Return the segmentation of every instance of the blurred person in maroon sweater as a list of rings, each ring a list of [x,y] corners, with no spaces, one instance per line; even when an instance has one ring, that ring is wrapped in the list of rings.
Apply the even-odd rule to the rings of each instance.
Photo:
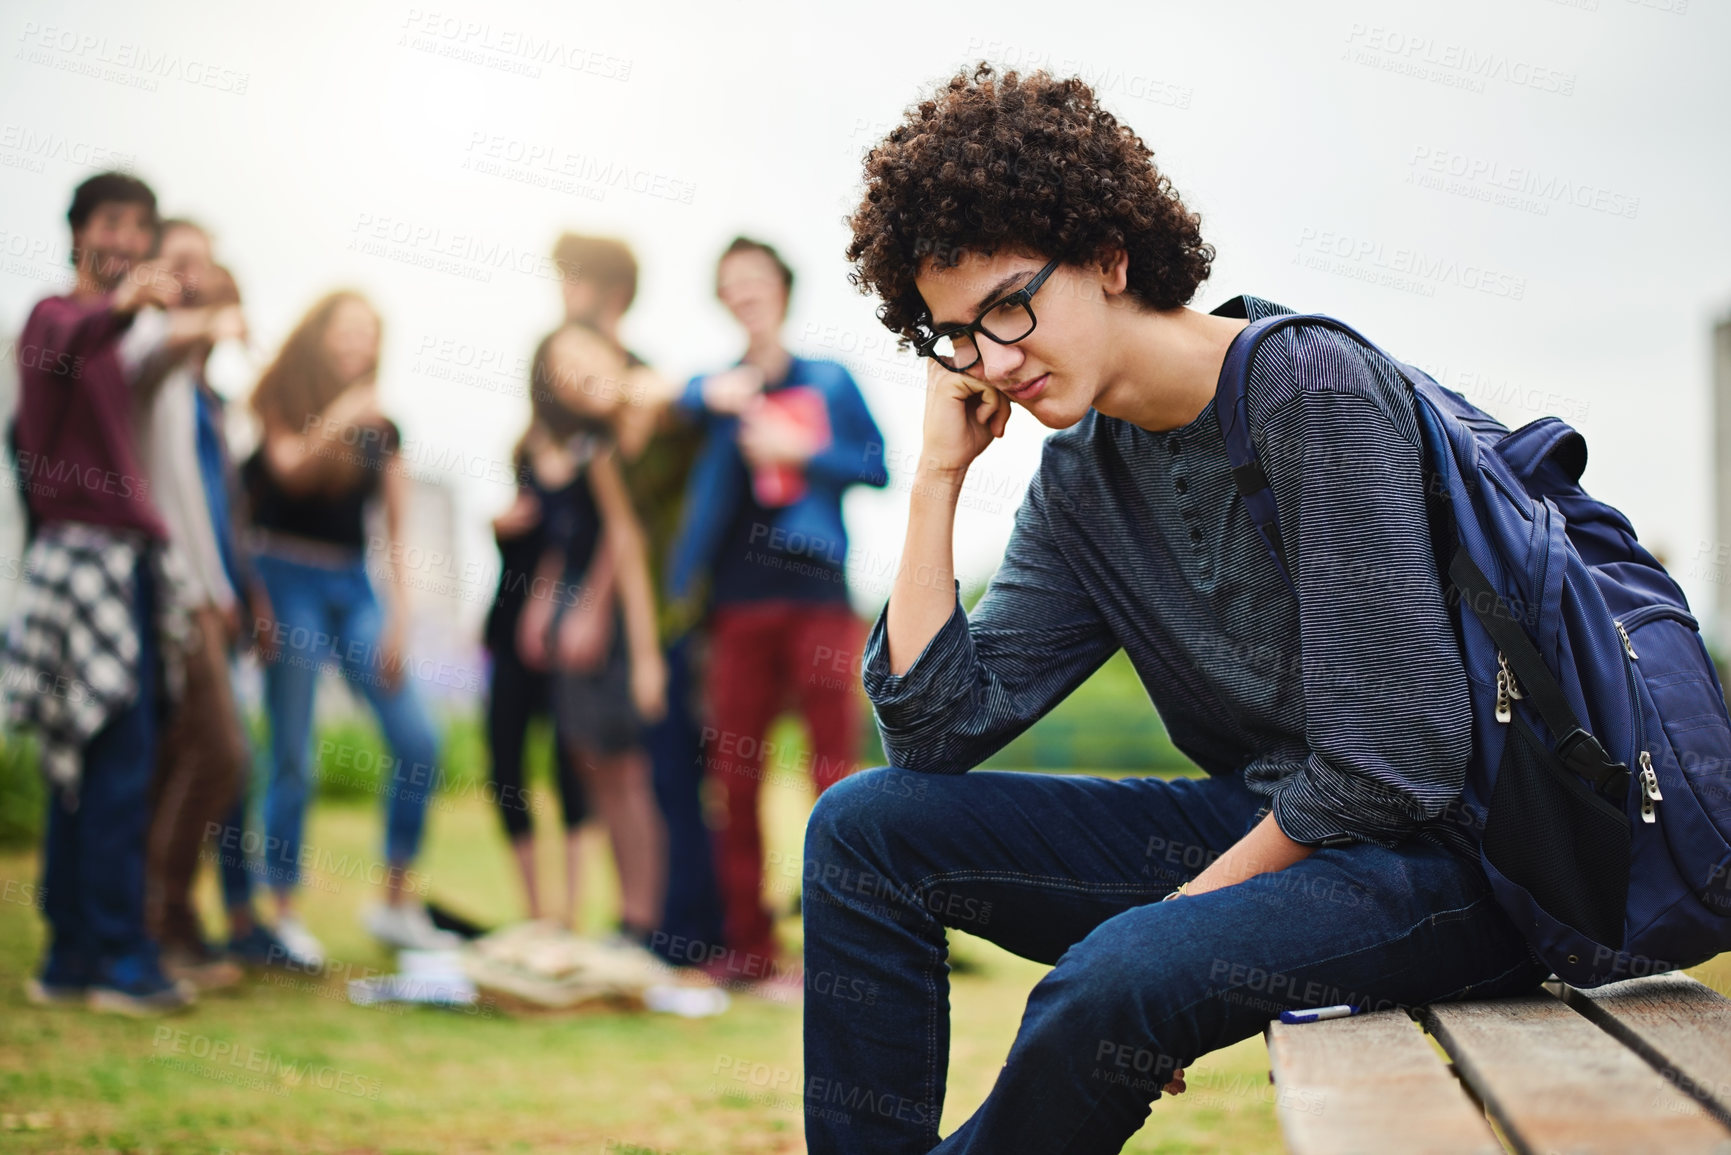
[[[165,978],[144,919],[144,851],[160,697],[176,689],[185,620],[164,527],[139,460],[133,422],[135,410],[148,404],[169,367],[195,343],[239,334],[241,319],[234,308],[183,308],[178,280],[162,266],[144,262],[157,243],[156,200],[148,185],[123,173],[101,173],[79,185],[68,213],[76,278],[72,291],[37,304],[17,344],[21,387],[13,432],[14,470],[25,500],[30,538],[26,587],[6,645],[6,720],[38,734],[41,765],[51,787],[42,879],[50,938],[43,970],[26,985],[31,1000],[43,1004],[87,1003],[94,1009],[139,1015],[182,1009],[194,999],[190,987]],[[153,306],[166,310],[158,343],[143,360],[122,362],[121,344],[139,313]]]

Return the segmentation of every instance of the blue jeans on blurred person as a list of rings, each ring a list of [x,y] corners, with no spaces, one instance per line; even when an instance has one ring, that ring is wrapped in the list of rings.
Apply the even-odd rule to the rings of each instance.
[[[271,770],[264,798],[264,880],[273,890],[288,891],[299,883],[305,813],[311,778],[308,760],[315,692],[322,664],[331,661],[374,710],[393,762],[384,789],[386,809],[385,859],[391,866],[407,866],[418,852],[427,804],[436,785],[437,735],[408,669],[400,671],[395,689],[386,689],[377,660],[384,619],[361,560],[337,569],[261,553],[255,566],[270,598],[277,625],[278,656],[264,668],[265,705],[270,727]]]
[[[1526,992],[1549,974],[1495,902],[1479,864],[1415,837],[1390,850],[1367,842],[1317,850],[1293,866],[1202,894],[1158,901],[1257,825],[1269,806],[1236,775],[1172,780],[1099,778],[980,771],[948,776],[879,768],[844,779],[819,798],[807,829],[804,876],[806,1134],[812,1155],[987,1152],[993,1155],[1116,1152],[1141,1125],[1175,1071],[1224,1046],[1256,1035],[1283,1009],[1350,1003],[1373,1010]],[[996,1085],[979,1109],[941,1142],[938,1135],[950,1051],[946,929],[953,926],[1053,967],[1035,987]]]
[[[686,634],[666,648],[667,684],[667,714],[646,727],[644,739],[651,760],[654,789],[667,832],[668,872],[662,924],[651,937],[650,948],[666,961],[678,965],[688,965],[709,958],[708,947],[722,943],[722,912],[715,876],[714,846],[703,813],[701,786],[705,769],[701,720],[698,711],[698,687],[690,663],[691,634]]]
[[[216,834],[218,871],[224,906],[227,910],[250,906],[255,880],[262,877],[260,869],[249,852],[257,846],[257,835],[249,839],[246,832],[256,829],[254,804],[260,769],[258,753],[244,712],[242,718],[242,733],[249,752],[246,770],[234,803],[220,831]],[[238,665],[231,654],[229,671],[235,702],[244,703]]]
[[[111,717],[85,747],[76,806],[68,809],[59,791],[50,789],[44,852],[42,909],[50,929],[49,950],[41,978],[47,987],[74,988],[112,982],[122,985],[157,974],[157,951],[145,928],[145,840],[151,814],[150,797],[158,727],[159,647],[154,619],[155,579],[149,555],[141,551],[134,572],[133,620],[139,636],[138,691],[132,702]]]

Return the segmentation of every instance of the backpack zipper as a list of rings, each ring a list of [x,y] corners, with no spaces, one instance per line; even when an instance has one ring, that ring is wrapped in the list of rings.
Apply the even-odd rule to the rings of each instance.
[[[1499,666],[1497,681],[1495,716],[1499,723],[1508,724],[1512,719],[1512,701],[1524,697],[1503,652],[1499,648],[1497,655]]]
[[[1694,630],[1699,630],[1699,624],[1696,618],[1689,612],[1669,603],[1658,602],[1639,607],[1625,614],[1621,620],[1626,629],[1631,630],[1652,620],[1663,618],[1673,619],[1683,623]]]
[[[1638,659],[1629,638],[1629,630],[1648,621],[1664,618],[1680,621],[1692,629],[1699,629],[1697,620],[1688,612],[1668,603],[1660,602],[1636,608],[1620,620],[1614,620],[1630,661]],[[1644,823],[1655,823],[1657,806],[1663,799],[1649,750],[1638,749],[1639,772],[1637,778],[1641,792],[1641,816]],[[1638,747],[1644,745],[1644,722],[1633,665],[1626,661],[1625,666],[1629,679]]]
[[[1631,644],[1625,623],[1617,619],[1613,619],[1628,659],[1624,663],[1630,698],[1632,718],[1639,769],[1636,778],[1641,794],[1641,816],[1643,823],[1652,824],[1657,822],[1656,803],[1662,800],[1656,772],[1653,767],[1650,752],[1645,748],[1644,717],[1633,663],[1638,657]],[[1647,616],[1639,610],[1627,617],[1631,622]]]
[[[1644,722],[1632,661],[1638,659],[1622,622],[1612,619],[1630,661],[1624,663],[1629,690],[1639,767],[1638,781],[1641,789],[1641,812],[1643,823],[1656,823],[1656,803],[1663,800],[1649,751],[1644,748]],[[1507,724],[1512,721],[1512,702],[1524,697],[1503,653],[1499,648],[1495,716],[1499,723]],[[1670,616],[1688,617],[1672,607],[1643,607]],[[1637,612],[1641,618],[1659,615]]]
[[[1639,779],[1642,789],[1641,811],[1643,823],[1656,823],[1656,803],[1663,800],[1648,751],[1641,750],[1639,759],[1640,767]]]

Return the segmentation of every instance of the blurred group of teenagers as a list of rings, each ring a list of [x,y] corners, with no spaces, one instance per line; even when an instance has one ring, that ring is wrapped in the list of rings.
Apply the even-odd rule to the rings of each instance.
[[[396,456],[403,436],[380,399],[382,315],[362,293],[341,289],[315,302],[251,382],[244,420],[211,382],[245,361],[224,356],[249,340],[241,290],[198,222],[160,216],[154,192],[134,175],[110,171],[79,184],[68,211],[74,284],[35,305],[16,343],[19,389],[7,443],[28,545],[5,639],[5,727],[32,735],[48,788],[41,889],[47,948],[26,989],[32,1000],[142,1016],[181,1009],[257,967],[315,968],[326,958],[297,898],[319,856],[303,837],[318,774],[311,756],[320,673],[333,668],[371,712],[385,745],[379,899],[362,914],[367,931],[389,948],[448,950],[473,930],[425,901],[420,857],[429,795],[456,768],[443,766],[439,727],[413,671],[405,551],[413,480]],[[820,792],[856,768],[862,713],[857,671],[866,628],[849,606],[841,497],[850,486],[887,484],[882,438],[855,382],[840,364],[792,355],[781,339],[795,274],[769,243],[736,237],[717,261],[714,290],[744,335],[737,363],[679,384],[664,377],[621,343],[620,324],[638,292],[638,262],[621,240],[566,233],[554,247],[564,318],[533,350],[524,430],[512,450],[515,498],[494,521],[499,581],[485,621],[485,728],[494,798],[530,918],[569,930],[579,922],[580,830],[594,817],[609,841],[620,895],[607,947],[789,998],[799,982],[782,960],[764,887],[760,803],[768,729],[790,707],[805,721],[811,777]],[[537,717],[549,719],[565,856],[558,886],[537,876],[527,744]],[[264,737],[255,747],[238,682],[247,653],[262,667]],[[222,919],[201,917],[193,896],[201,861],[220,874]],[[486,917],[511,922],[520,897],[503,893]]]

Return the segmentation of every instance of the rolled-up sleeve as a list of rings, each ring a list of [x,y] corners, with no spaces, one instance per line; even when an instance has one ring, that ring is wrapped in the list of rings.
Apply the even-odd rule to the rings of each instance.
[[[872,629],[862,658],[862,682],[874,706],[885,753],[893,765],[920,772],[961,773],[981,763],[1047,713],[1110,657],[1119,646],[1093,602],[1082,588],[1054,539],[1044,509],[1042,479],[1037,473],[1019,510],[1002,564],[971,615],[964,612],[958,596],[949,618],[902,674],[890,674],[885,606]]]
[[[1267,444],[1292,448],[1263,460],[1280,511],[1282,540],[1298,587],[1307,760],[1274,788],[1271,811],[1284,834],[1301,843],[1326,846],[1366,840],[1391,848],[1425,822],[1439,817],[1461,792],[1473,738],[1467,676],[1442,594],[1428,529],[1421,450],[1400,409],[1405,389],[1391,377],[1376,377],[1354,349],[1340,347],[1335,338],[1307,338],[1298,394],[1267,419]]]

